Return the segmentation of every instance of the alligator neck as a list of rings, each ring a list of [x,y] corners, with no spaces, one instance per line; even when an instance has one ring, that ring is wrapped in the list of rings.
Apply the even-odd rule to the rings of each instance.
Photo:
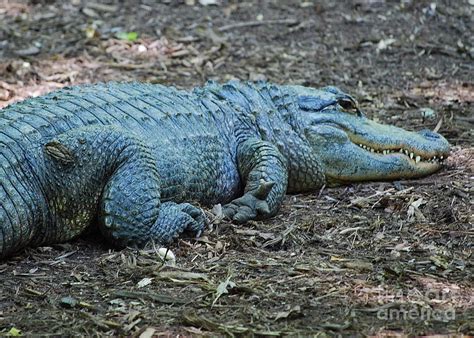
[[[297,192],[310,191],[325,184],[325,177],[320,159],[316,155],[304,135],[304,130],[300,127],[293,96],[281,86],[260,82],[254,84],[232,81],[226,84],[221,85],[211,82],[204,87],[219,98],[224,100],[240,110],[244,119],[250,118],[252,122],[247,128],[257,133],[261,138],[274,144],[287,160],[289,177],[288,184],[288,192]]]

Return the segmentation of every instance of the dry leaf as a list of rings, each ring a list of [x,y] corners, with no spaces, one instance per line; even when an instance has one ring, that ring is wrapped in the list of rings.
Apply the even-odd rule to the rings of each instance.
[[[137,285],[138,288],[141,288],[148,285],[152,283],[153,278],[144,278],[138,282]]]

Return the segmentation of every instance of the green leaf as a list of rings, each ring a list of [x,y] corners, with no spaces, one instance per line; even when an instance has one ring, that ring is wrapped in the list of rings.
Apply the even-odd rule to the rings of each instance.
[[[433,255],[429,257],[432,262],[438,267],[442,269],[448,269],[449,265],[448,261],[445,258],[438,255]]]
[[[138,33],[136,32],[118,32],[116,35],[117,38],[123,40],[131,41],[132,42],[137,40],[138,38]]]
[[[14,327],[12,327],[8,332],[8,336],[21,336],[21,330],[18,329]]]
[[[212,305],[214,305],[219,298],[224,294],[228,293],[228,289],[231,289],[237,285],[234,282],[230,281],[231,276],[230,275],[227,279],[219,284],[216,290],[216,295]]]

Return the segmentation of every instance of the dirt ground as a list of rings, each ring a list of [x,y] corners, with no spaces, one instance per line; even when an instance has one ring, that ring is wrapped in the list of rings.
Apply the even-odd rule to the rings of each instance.
[[[336,85],[357,97],[366,113],[375,119],[412,130],[437,128],[452,143],[453,151],[444,170],[423,180],[361,184],[318,191],[313,194],[288,196],[280,213],[272,220],[239,225],[214,221],[210,230],[197,240],[184,238],[169,246],[177,262],[163,263],[156,249],[117,251],[105,245],[96,233],[62,245],[32,249],[0,263],[0,335],[125,335],[147,337],[154,335],[262,335],[266,336],[318,334],[381,335],[447,333],[474,334],[473,198],[474,158],[473,138],[474,66],[474,1],[431,0],[271,1],[152,0],[95,2],[82,0],[46,1],[0,0],[0,106],[70,84],[114,80],[139,80],[190,88],[210,79],[225,81],[233,78],[303,84],[310,86]]]

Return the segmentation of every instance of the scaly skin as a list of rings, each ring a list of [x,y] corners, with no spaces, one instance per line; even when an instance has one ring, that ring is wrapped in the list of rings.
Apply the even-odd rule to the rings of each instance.
[[[385,180],[419,177],[432,173],[441,167],[440,158],[448,156],[449,146],[444,137],[429,131],[415,133],[376,123],[365,118],[352,97],[331,86],[320,90],[296,86],[281,86],[264,83],[248,83],[232,82],[222,85],[211,82],[189,93],[158,85],[110,83],[67,88],[9,106],[0,112],[0,257],[8,256],[23,248],[66,241],[78,235],[95,223],[107,240],[119,246],[142,245],[151,240],[165,244],[185,230],[201,233],[206,222],[203,212],[188,202],[198,202],[204,205],[223,204],[224,215],[236,222],[267,218],[276,213],[286,193],[312,191],[326,184],[336,184],[367,180]]]

